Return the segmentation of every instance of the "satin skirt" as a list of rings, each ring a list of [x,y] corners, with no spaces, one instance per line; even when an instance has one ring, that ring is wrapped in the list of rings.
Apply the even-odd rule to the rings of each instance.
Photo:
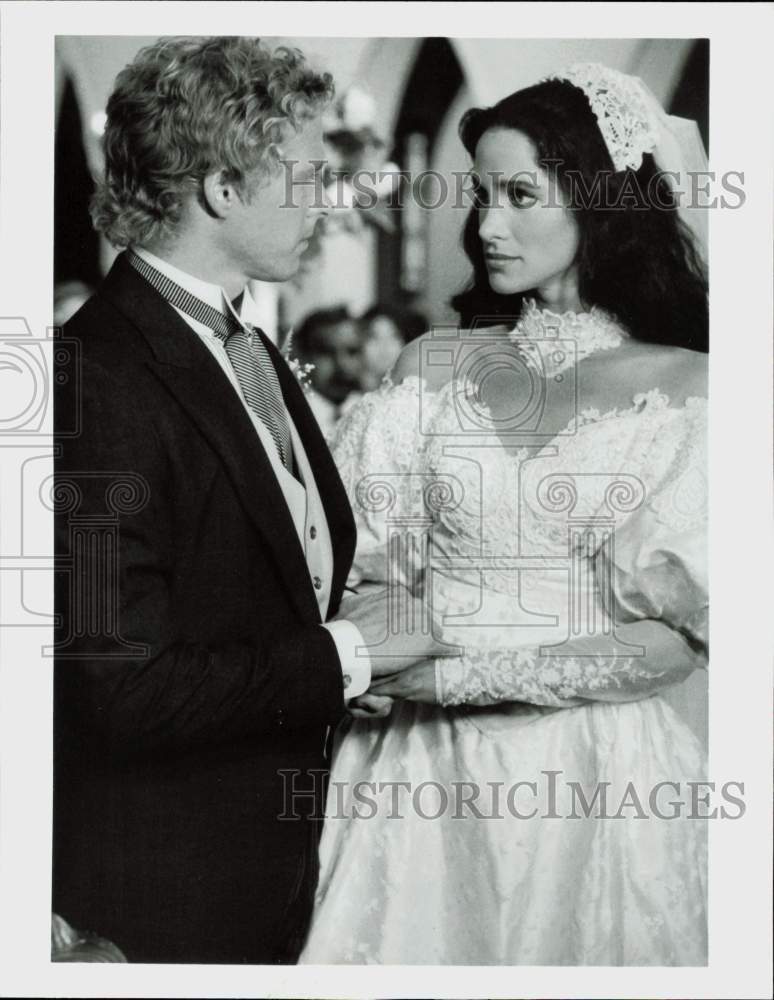
[[[321,872],[310,933],[300,959],[303,964],[704,965],[707,960],[706,881],[706,821],[695,783],[705,779],[705,759],[699,740],[662,698],[655,696],[637,702],[552,709],[523,705],[451,709],[397,702],[389,720],[352,720],[337,733],[321,848]]]

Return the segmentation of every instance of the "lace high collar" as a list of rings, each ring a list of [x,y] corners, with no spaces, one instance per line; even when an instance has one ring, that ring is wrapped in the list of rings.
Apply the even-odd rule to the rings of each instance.
[[[590,355],[619,347],[629,335],[612,316],[597,306],[586,312],[569,311],[562,313],[540,308],[534,299],[527,299],[517,325],[508,334],[509,339],[526,359],[538,367],[543,377],[550,377],[575,365]]]

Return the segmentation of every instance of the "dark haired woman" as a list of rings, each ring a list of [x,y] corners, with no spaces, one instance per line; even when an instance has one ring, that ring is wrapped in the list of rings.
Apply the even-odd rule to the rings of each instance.
[[[343,424],[334,449],[360,525],[355,568],[360,586],[399,580],[425,595],[454,654],[375,683],[352,709],[354,720],[336,746],[321,853],[322,871],[315,915],[303,962],[602,965],[693,965],[706,963],[705,832],[694,783],[704,776],[703,750],[691,730],[658,694],[706,664],[707,616],[704,480],[707,318],[706,289],[691,236],[680,216],[676,180],[658,174],[686,145],[641,82],[599,66],[581,66],[464,117],[460,133],[474,161],[476,202],[465,234],[474,283],[456,302],[468,331],[457,338],[429,334],[405,348],[390,384],[366,396]]]

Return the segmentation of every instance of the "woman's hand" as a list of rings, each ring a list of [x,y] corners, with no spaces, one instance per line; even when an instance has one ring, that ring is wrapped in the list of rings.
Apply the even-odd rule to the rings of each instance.
[[[393,699],[398,698],[406,700],[428,704],[438,704],[436,689],[435,668],[435,660],[427,659],[407,668],[399,673],[376,679],[369,689],[369,694],[382,696],[386,695]]]

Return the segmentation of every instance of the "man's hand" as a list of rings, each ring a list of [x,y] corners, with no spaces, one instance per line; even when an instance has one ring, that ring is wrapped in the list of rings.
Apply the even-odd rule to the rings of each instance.
[[[390,715],[394,699],[390,697],[377,695],[369,692],[352,699],[348,705],[348,711],[354,717],[367,719],[384,718]]]
[[[391,587],[364,588],[357,595],[347,594],[342,602],[337,618],[350,620],[360,631],[370,654],[372,677],[379,677],[396,674],[415,664],[432,657],[448,655],[460,655],[456,647],[443,644],[434,637],[440,629],[433,622],[423,598],[414,598],[404,586],[395,585]]]
[[[435,670],[435,661],[429,659],[418,663],[396,674],[378,679],[369,689],[368,695],[383,697],[388,696],[392,699],[396,698],[428,704],[438,704],[436,691]]]

